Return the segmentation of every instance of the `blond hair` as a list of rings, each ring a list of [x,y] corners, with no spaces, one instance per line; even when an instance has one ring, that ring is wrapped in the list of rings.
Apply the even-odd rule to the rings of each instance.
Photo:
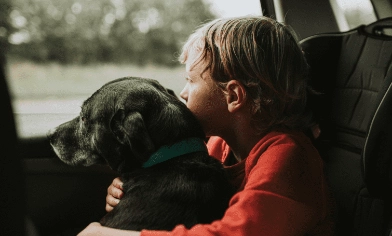
[[[212,79],[223,89],[228,81],[233,80],[240,81],[246,89],[247,95],[252,99],[252,113],[258,126],[262,131],[279,127],[298,128],[307,128],[310,124],[309,116],[305,114],[307,94],[308,65],[305,59],[295,34],[290,28],[270,18],[264,17],[236,17],[218,19],[203,25],[193,33],[185,44],[179,59],[183,63],[187,62],[190,53],[195,51],[199,55],[196,61],[191,63],[195,64],[203,60],[206,64],[205,73],[210,73]]]

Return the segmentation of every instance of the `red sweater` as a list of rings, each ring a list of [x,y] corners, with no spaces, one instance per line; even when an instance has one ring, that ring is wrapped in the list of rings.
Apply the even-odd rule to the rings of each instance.
[[[238,187],[238,191],[232,198],[228,208],[223,218],[208,225],[197,225],[188,230],[180,224],[170,232],[145,230],[141,231],[141,236],[180,235],[229,235],[242,236],[265,235],[269,236],[308,235],[332,235],[333,224],[330,217],[331,208],[327,186],[323,171],[323,161],[309,139],[304,134],[297,132],[284,133],[272,132],[261,139],[253,148],[246,159],[237,164],[226,167],[234,184]],[[211,137],[207,145],[211,155],[224,163],[228,161],[230,150],[228,146],[221,138]]]

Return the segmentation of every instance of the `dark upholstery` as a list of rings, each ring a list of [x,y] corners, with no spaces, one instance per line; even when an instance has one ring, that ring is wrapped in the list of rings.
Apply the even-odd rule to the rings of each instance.
[[[15,126],[9,92],[5,77],[5,62],[4,55],[0,55],[0,109],[1,113],[0,152],[0,201],[1,205],[0,210],[1,219],[0,228],[0,235],[7,235],[20,236],[25,235],[25,222],[24,179],[20,157],[16,151],[17,139]]]
[[[336,214],[337,218],[337,227],[339,235],[386,235],[388,231],[391,212],[391,192],[392,126],[392,37],[384,34],[392,27],[392,18],[388,18],[366,26],[362,26],[349,32],[318,35],[304,39],[301,43],[311,69],[310,79],[312,87],[321,94],[310,96],[309,103],[320,125],[321,135],[315,142],[326,163],[326,171],[337,206]]]

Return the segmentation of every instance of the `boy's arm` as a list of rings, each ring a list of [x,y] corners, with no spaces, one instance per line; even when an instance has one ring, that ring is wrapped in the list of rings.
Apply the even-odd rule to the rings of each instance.
[[[106,236],[104,235],[111,236],[140,236],[140,232],[134,231],[122,230],[105,227],[101,226],[99,223],[95,222],[89,225],[81,232],[76,236]]]

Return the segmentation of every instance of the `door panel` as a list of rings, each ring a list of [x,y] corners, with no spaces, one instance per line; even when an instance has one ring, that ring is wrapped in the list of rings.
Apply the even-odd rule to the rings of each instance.
[[[112,181],[116,177],[116,173],[106,166],[77,167],[66,165],[58,159],[52,150],[47,139],[42,137],[41,138],[25,139],[20,142],[19,147],[22,157],[25,175],[26,197],[27,215],[32,221],[40,235],[51,235],[74,229],[79,230],[83,228],[93,221],[98,221],[105,213],[105,199],[108,187]]]

